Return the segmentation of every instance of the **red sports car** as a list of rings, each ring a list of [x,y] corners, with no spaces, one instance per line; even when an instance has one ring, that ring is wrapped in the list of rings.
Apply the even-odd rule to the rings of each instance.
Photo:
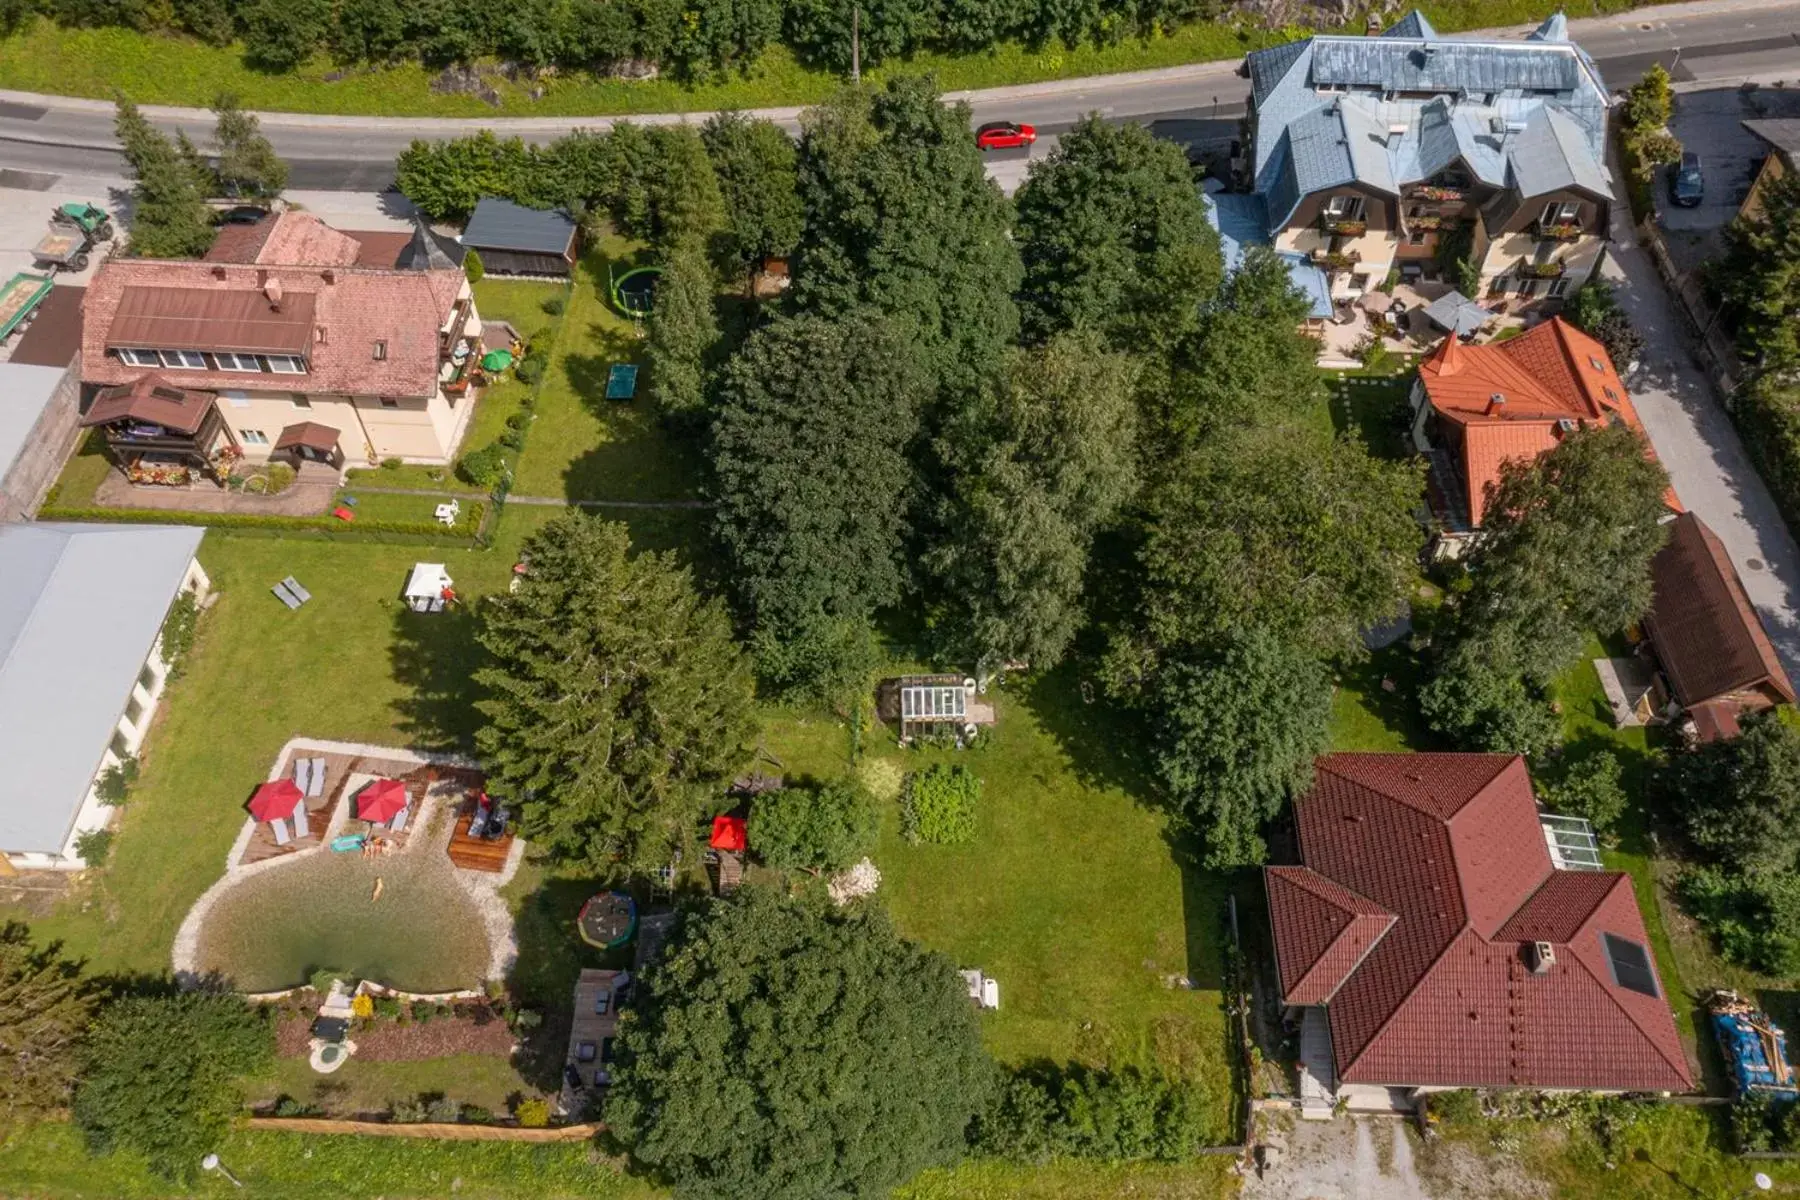
[[[977,146],[982,150],[1027,147],[1036,141],[1038,135],[1032,125],[1001,121],[983,124],[976,131]]]

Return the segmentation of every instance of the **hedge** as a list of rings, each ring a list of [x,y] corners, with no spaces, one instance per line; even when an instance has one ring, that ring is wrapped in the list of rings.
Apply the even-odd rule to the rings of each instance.
[[[333,540],[445,544],[476,544],[482,541],[487,506],[479,501],[464,505],[456,525],[447,527],[433,521],[402,521],[373,519],[345,522],[331,516],[298,517],[237,513],[201,513],[181,511],[84,507],[45,507],[38,514],[39,521],[50,521],[197,526],[273,536],[323,537]]]
[[[1731,406],[1732,415],[1755,466],[1771,492],[1790,530],[1800,530],[1800,384],[1784,385],[1767,375],[1740,388]]]

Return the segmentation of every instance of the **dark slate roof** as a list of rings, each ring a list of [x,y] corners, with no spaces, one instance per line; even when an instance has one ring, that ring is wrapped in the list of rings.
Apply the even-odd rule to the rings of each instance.
[[[461,239],[463,245],[477,250],[492,249],[559,255],[566,254],[577,227],[576,221],[562,211],[531,209],[495,197],[484,197],[478,203]]]
[[[1767,143],[1773,148],[1787,155],[1794,156],[1800,155],[1800,119],[1759,119],[1742,121],[1743,127]]]
[[[1569,92],[1578,85],[1579,66],[1568,53],[1530,53],[1473,42],[1447,41],[1421,44],[1382,39],[1320,38],[1315,40],[1311,78],[1316,85],[1378,86],[1391,91],[1495,92],[1516,88]]]
[[[1676,697],[1684,707],[1691,708],[1734,691],[1767,684],[1792,703],[1796,694],[1721,542],[1694,513],[1683,513],[1670,523],[1670,539],[1652,561],[1653,601],[1644,623]]]

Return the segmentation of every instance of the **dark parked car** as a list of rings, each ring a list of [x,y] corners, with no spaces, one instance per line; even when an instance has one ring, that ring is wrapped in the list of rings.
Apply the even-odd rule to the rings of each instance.
[[[1671,176],[1671,191],[1673,202],[1684,207],[1698,207],[1704,200],[1704,184],[1701,157],[1696,153],[1684,152],[1678,165]]]
[[[983,124],[976,130],[978,147],[984,150],[1022,147],[1031,145],[1037,138],[1035,128],[1030,125],[1002,121]]]

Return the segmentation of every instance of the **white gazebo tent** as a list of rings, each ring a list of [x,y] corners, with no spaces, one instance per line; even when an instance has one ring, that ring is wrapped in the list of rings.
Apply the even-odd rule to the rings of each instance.
[[[445,609],[452,595],[452,581],[443,563],[417,563],[412,570],[405,589],[404,598],[409,608],[416,612],[440,612]]]

